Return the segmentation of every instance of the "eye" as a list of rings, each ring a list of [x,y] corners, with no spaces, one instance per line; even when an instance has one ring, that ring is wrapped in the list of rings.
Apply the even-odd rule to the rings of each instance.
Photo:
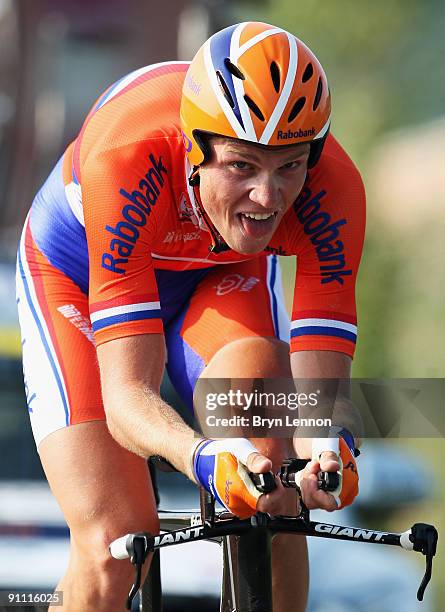
[[[299,168],[301,164],[301,161],[292,161],[287,163],[282,166],[282,169],[289,170],[293,170]]]
[[[244,170],[249,168],[249,164],[247,162],[238,160],[240,161],[234,161],[229,164],[234,168],[238,170]]]

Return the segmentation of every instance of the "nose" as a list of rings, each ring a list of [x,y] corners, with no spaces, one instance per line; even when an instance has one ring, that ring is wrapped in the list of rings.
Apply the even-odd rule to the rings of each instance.
[[[249,194],[251,201],[266,209],[275,209],[279,200],[280,194],[278,182],[274,176],[267,173],[261,173],[255,177],[255,180],[250,190]]]

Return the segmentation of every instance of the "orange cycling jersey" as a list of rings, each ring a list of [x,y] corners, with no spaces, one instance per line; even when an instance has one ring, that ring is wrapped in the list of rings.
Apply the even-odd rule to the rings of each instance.
[[[329,136],[318,164],[309,171],[302,191],[283,219],[264,253],[246,256],[230,250],[220,253],[210,252],[211,236],[195,204],[179,123],[179,111],[183,80],[189,64],[185,62],[167,62],[146,67],[128,75],[110,87],[93,106],[77,138],[68,148],[35,199],[30,216],[30,229],[37,247],[53,266],[72,279],[89,298],[90,316],[96,345],[116,338],[147,333],[161,333],[163,329],[155,270],[181,271],[215,267],[271,254],[297,257],[297,270],[291,328],[291,350],[331,350],[353,355],[356,339],[355,281],[363,244],[365,209],[364,188],[358,171],[333,136]]]

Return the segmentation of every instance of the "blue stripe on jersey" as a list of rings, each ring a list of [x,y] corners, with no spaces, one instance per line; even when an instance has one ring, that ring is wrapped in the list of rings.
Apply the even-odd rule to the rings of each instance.
[[[85,230],[75,216],[70,207],[65,192],[62,171],[62,158],[61,158],[36,196],[31,209],[30,224],[33,238],[41,252],[45,255],[52,265],[71,278],[84,294],[88,294],[89,265],[87,244]]]
[[[277,256],[272,254],[271,261],[270,289],[272,296],[272,313],[275,332],[278,339],[280,336],[279,324],[278,311],[278,306],[277,297],[274,289],[275,287],[277,267]]]
[[[65,420],[67,427],[69,424],[69,414],[68,403],[60,377],[44,331],[33,303],[31,297],[27,279],[24,271],[20,253],[20,248],[19,246],[18,258],[18,262],[20,273],[24,286],[26,296],[29,307],[33,315],[36,324],[52,370],[54,375],[61,398],[65,414]]]
[[[306,335],[320,335],[333,336],[343,338],[351,341],[355,343],[356,341],[356,334],[342,329],[333,327],[313,326],[306,326],[291,330],[291,337],[296,337]]]
[[[161,313],[160,309],[151,310],[125,313],[104,318],[92,323],[93,332],[96,332],[106,327],[116,324],[123,323],[131,321],[151,319],[161,318]]]
[[[233,33],[237,26],[237,24],[224,29],[213,36],[210,43],[210,52],[214,68],[221,73],[227,85],[235,104],[233,111],[241,126],[245,129],[241,116],[240,110],[238,105],[233,82],[233,78],[234,78],[227,68],[224,63],[224,58],[230,58],[230,46]]]

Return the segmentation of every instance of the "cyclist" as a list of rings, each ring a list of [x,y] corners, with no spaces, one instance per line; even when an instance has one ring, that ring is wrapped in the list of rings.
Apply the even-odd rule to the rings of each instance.
[[[171,379],[186,403],[193,409],[193,391],[199,378],[349,378],[356,337],[354,286],[362,248],[364,225],[364,192],[360,174],[330,131],[330,96],[325,74],[314,53],[289,32],[264,23],[249,22],[231,26],[210,37],[191,62],[169,62],[138,69],[111,86],[94,105],[75,141],[69,146],[32,203],[19,247],[17,285],[25,380],[31,424],[46,475],[71,530],[70,564],[58,587],[64,592],[64,610],[121,610],[133,576],[130,564],[125,569],[108,554],[108,544],[123,533],[158,529],[155,503],[145,457],[161,454],[192,479],[211,489],[232,512],[245,517],[257,511],[291,513],[296,500],[280,486],[271,494],[259,496],[246,478],[245,467],[255,472],[267,472],[296,452],[311,459],[302,482],[303,499],[310,508],[334,509],[350,503],[358,491],[356,468],[343,476],[342,488],[333,495],[317,490],[316,472],[340,470],[345,461],[354,466],[354,438],[345,430],[335,439],[296,440],[256,439],[200,440],[159,394],[165,363]],[[305,609],[308,579],[306,544],[299,538],[276,537],[273,554],[274,608],[277,612]],[[283,307],[277,254],[299,257],[289,350],[289,323]]]

